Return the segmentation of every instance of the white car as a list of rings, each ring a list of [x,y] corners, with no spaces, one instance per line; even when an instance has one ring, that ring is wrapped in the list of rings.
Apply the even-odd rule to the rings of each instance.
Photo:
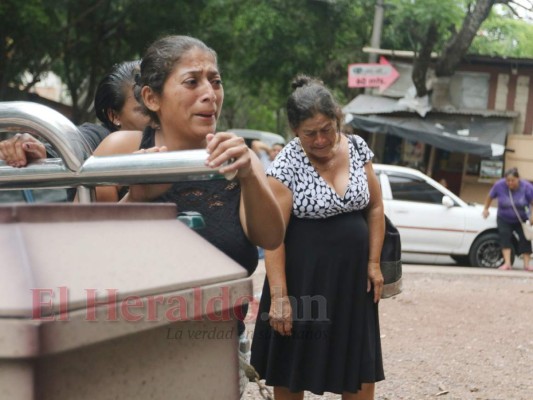
[[[379,164],[373,164],[375,171],[380,181],[386,214],[400,231],[403,253],[417,253],[449,255],[459,264],[495,268],[503,264],[496,222],[496,208],[491,208],[490,215],[486,220],[482,216],[482,205],[467,203],[437,182],[421,172],[410,168]]]

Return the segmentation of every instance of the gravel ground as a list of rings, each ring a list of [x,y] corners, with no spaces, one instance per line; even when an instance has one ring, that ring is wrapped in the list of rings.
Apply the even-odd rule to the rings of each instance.
[[[405,265],[404,270],[404,292],[395,298],[383,300],[380,304],[380,318],[386,380],[376,385],[376,400],[412,399],[475,400],[532,400],[533,394],[533,273],[518,270],[512,271],[487,270],[449,266],[418,266]],[[249,383],[243,400],[261,399],[255,384]],[[260,292],[264,275],[262,264],[254,276],[254,291]],[[318,396],[306,392],[305,399],[340,399],[339,395],[329,394]],[[253,324],[248,324],[248,329],[253,330]]]

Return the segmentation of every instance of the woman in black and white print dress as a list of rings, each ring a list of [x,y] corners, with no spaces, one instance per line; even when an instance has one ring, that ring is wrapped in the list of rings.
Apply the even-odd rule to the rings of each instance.
[[[252,364],[269,385],[273,385],[276,399],[302,399],[305,390],[318,394],[329,392],[342,394],[342,399],[374,399],[374,382],[384,379],[378,319],[378,302],[384,285],[379,265],[384,233],[384,215],[379,183],[371,165],[372,152],[361,138],[356,135],[357,146],[340,132],[342,114],[339,106],[322,83],[305,76],[298,76],[293,84],[294,91],[287,103],[289,123],[296,136],[280,153],[267,172],[287,223],[285,242],[277,250],[266,252],[266,276],[252,346]]]

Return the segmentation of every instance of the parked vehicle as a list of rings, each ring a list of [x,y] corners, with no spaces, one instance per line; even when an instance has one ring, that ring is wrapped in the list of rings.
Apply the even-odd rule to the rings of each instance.
[[[272,146],[275,144],[285,144],[286,142],[284,137],[278,134],[273,133],[264,131],[249,129],[229,129],[228,131],[232,132],[239,136],[243,137],[247,142],[249,146],[252,140],[259,140],[265,143],[270,146]]]
[[[450,255],[458,264],[494,268],[499,267],[503,263],[496,222],[496,207],[491,209],[490,215],[486,220],[482,216],[482,205],[467,203],[443,186],[418,170],[390,165],[374,164],[374,168],[380,180],[385,208],[385,212],[400,231],[402,242],[402,252],[412,253]]]

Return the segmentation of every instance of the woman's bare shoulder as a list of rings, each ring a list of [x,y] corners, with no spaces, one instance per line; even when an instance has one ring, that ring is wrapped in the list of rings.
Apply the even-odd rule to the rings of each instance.
[[[101,156],[117,154],[129,154],[138,150],[142,139],[142,131],[116,131],[107,136],[96,149],[94,153],[95,156]]]

